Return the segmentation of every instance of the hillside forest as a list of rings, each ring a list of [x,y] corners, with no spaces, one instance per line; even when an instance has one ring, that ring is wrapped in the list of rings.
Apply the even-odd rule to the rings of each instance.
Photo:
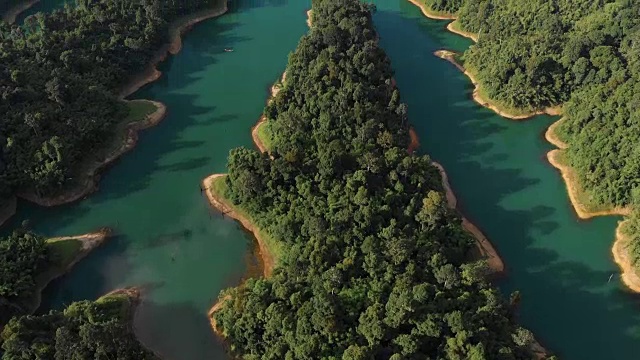
[[[556,135],[569,146],[560,159],[574,170],[581,192],[580,201],[590,210],[598,210],[628,207],[634,209],[627,228],[631,239],[629,251],[640,269],[640,145],[640,64],[640,2],[631,0],[576,1],[466,0],[422,0],[430,9],[458,14],[457,24],[462,30],[478,34],[478,42],[470,47],[463,55],[464,66],[476,76],[485,95],[505,107],[529,111],[562,104],[563,119],[556,129]]]
[[[27,17],[22,25],[11,25],[0,22],[0,112],[3,116],[0,126],[0,198],[7,199],[20,191],[29,191],[41,195],[57,194],[77,176],[78,168],[93,154],[98,152],[112,136],[119,123],[126,119],[130,109],[117,96],[129,79],[143,70],[161,46],[168,41],[170,23],[180,17],[215,5],[219,0],[135,0],[76,0],[76,6],[67,6],[50,14],[38,14]]]
[[[392,81],[391,63],[379,45],[371,17],[375,7],[353,0],[317,0],[313,2],[313,25],[288,60],[286,84],[265,110],[273,136],[271,157],[245,148],[234,149],[229,155],[226,197],[252,216],[258,226],[279,242],[284,250],[272,277],[250,280],[223,293],[223,307],[212,315],[235,355],[247,359],[299,359],[322,358],[361,359],[530,359],[533,335],[515,323],[514,303],[507,304],[497,290],[486,282],[486,263],[468,259],[473,241],[461,226],[461,218],[447,207],[439,174],[427,156],[409,155],[407,109]]]
[[[44,195],[57,193],[72,181],[78,166],[102,148],[120,123],[128,117],[130,109],[118,96],[123,86],[145,68],[158,49],[168,41],[170,23],[181,17],[217,4],[218,0],[76,0],[76,6],[66,6],[49,14],[40,13],[26,18],[23,25],[11,25],[0,21],[0,195],[4,202],[20,191],[32,191]],[[133,307],[128,297],[108,298],[97,301],[73,304],[65,310],[37,316],[31,316],[40,276],[60,261],[58,252],[40,236],[24,228],[20,228],[0,240],[0,337],[2,359],[141,359],[154,357],[140,346],[130,329],[128,310]],[[4,0],[0,2],[0,12],[17,2]]]

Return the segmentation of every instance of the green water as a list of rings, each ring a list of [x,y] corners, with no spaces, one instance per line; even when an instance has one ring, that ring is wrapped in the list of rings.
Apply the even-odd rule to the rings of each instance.
[[[142,285],[147,291],[135,320],[138,336],[148,346],[168,359],[226,359],[223,347],[213,335],[206,314],[222,289],[236,284],[246,271],[249,248],[254,242],[236,224],[212,211],[200,191],[200,181],[209,174],[226,171],[226,158],[230,149],[240,146],[252,146],[250,130],[261,114],[270,86],[284,70],[288,53],[294,49],[300,37],[306,32],[305,12],[311,4],[303,1],[274,1],[236,0],[230,6],[230,14],[199,24],[185,37],[182,51],[161,66],[165,76],[133,96],[162,101],[168,105],[169,115],[160,125],[142,133],[137,148],[119,161],[103,176],[99,191],[78,204],[50,209],[43,209],[21,203],[14,225],[28,217],[33,228],[47,235],[79,234],[104,226],[112,226],[118,235],[75,267],[73,271],[45,291],[43,309],[56,308],[75,300],[93,299],[113,289],[131,285]],[[224,53],[225,47],[234,47],[235,53]]]
[[[508,278],[498,283],[506,295],[517,288],[523,294],[519,321],[534,332],[542,344],[565,359],[636,359],[640,346],[640,314],[636,297],[626,292],[617,275],[619,271],[610,254],[617,217],[598,218],[590,221],[578,221],[572,209],[559,173],[546,162],[546,152],[552,148],[543,138],[544,131],[556,118],[545,116],[518,122],[505,119],[473,102],[470,97],[472,88],[469,80],[450,64],[432,55],[433,51],[443,48],[461,51],[471,44],[468,40],[444,31],[445,22],[429,20],[423,17],[418,8],[404,0],[376,1],[378,9],[375,19],[381,38],[381,43],[391,58],[400,90],[409,107],[409,116],[421,139],[422,149],[445,167],[462,209],[469,219],[479,226],[497,248],[506,264]],[[609,284],[608,279],[612,273],[616,274]]]
[[[134,96],[156,99],[169,105],[169,117],[160,125],[142,134],[139,146],[104,175],[99,192],[79,204],[47,210],[21,204],[15,224],[28,217],[35,228],[49,235],[81,233],[107,224],[117,229],[119,235],[46,291],[44,309],[60,306],[74,300],[94,298],[105,292],[126,285],[146,285],[148,291],[135,322],[140,339],[170,359],[224,359],[222,347],[211,335],[205,313],[221,289],[236,283],[245,271],[251,239],[234,224],[211,211],[199,190],[199,181],[209,173],[225,171],[226,153],[235,146],[252,146],[249,131],[264,106],[267,88],[283,71],[287,56],[306,29],[303,18],[310,1],[289,0],[235,1],[229,14],[196,26],[185,38],[183,51],[160,68],[166,75]],[[610,217],[578,222],[568,201],[564,185],[557,171],[546,162],[545,154],[552,147],[543,140],[544,131],[555,119],[544,115],[520,123],[504,119],[470,100],[471,82],[448,63],[433,56],[432,51],[442,48],[463,51],[471,42],[443,30],[446,23],[424,19],[417,8],[403,0],[377,1],[376,24],[381,36],[381,43],[391,58],[404,101],[408,103],[410,118],[421,138],[422,150],[445,166],[464,213],[489,236],[506,263],[508,277],[498,283],[505,294],[518,289],[523,295],[519,321],[534,332],[541,343],[565,359],[630,359],[640,350],[638,298],[626,292],[617,275],[608,283],[609,276],[619,271],[609,256],[617,218]],[[57,0],[42,1],[41,6],[56,6]],[[236,52],[224,53],[223,48],[233,46]]]

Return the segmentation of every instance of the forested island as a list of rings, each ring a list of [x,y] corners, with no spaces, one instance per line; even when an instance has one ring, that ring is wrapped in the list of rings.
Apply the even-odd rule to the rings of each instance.
[[[640,3],[636,1],[618,0],[600,2],[584,1],[536,3],[498,0],[414,0],[424,7],[426,15],[438,16],[443,13],[458,19],[447,28],[469,34],[475,34],[477,42],[463,54],[455,58],[478,83],[479,94],[500,110],[521,115],[528,115],[561,106],[562,119],[548,130],[547,139],[560,148],[549,153],[549,161],[560,170],[567,184],[572,203],[581,218],[611,214],[628,215],[627,221],[620,224],[614,255],[624,272],[623,281],[634,290],[640,291],[640,216],[640,149],[637,145],[640,134],[640,108],[637,104],[640,90]]]
[[[247,358],[277,359],[296,358],[391,359],[412,358],[527,359],[535,357],[530,348],[534,341],[532,334],[515,323],[515,300],[509,305],[486,280],[487,263],[468,261],[474,241],[462,227],[460,215],[448,208],[439,173],[427,156],[408,155],[409,133],[407,111],[393,82],[390,61],[379,45],[371,17],[372,6],[353,0],[313,2],[313,28],[290,57],[284,86],[263,112],[269,123],[270,155],[243,148],[233,150],[229,157],[229,174],[206,184],[216,197],[243,213],[266,237],[277,265],[270,277],[249,280],[223,293],[212,314],[215,329],[227,339],[234,355]]]
[[[21,26],[0,22],[1,43],[0,60],[0,111],[4,116],[0,134],[0,195],[4,221],[13,213],[16,195],[45,206],[56,205],[80,199],[96,188],[95,178],[99,169],[132,147],[137,129],[158,123],[165,110],[152,102],[124,102],[121,98],[136,89],[153,79],[141,79],[152,64],[162,59],[170,48],[167,44],[172,38],[179,38],[180,31],[193,23],[189,15],[200,19],[222,14],[226,9],[226,2],[219,0],[169,1],[146,1],[104,0],[96,1],[80,0],[75,7],[69,6],[49,14],[38,14],[28,17]]]

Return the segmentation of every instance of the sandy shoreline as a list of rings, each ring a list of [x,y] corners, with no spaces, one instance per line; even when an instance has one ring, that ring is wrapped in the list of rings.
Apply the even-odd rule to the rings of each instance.
[[[458,211],[462,217],[462,224],[463,228],[473,235],[476,240],[476,246],[482,257],[487,260],[488,266],[492,272],[497,275],[500,275],[504,273],[504,264],[498,253],[486,236],[471,222]],[[443,188],[445,189],[447,202],[450,209],[457,210],[457,199],[449,183],[447,174],[442,165],[436,162],[432,162],[432,165],[438,168],[441,175]]]
[[[623,283],[631,290],[640,294],[640,277],[626,248],[630,240],[623,232],[623,228],[629,220],[625,220],[618,223],[616,230],[616,235],[613,247],[612,248],[613,259],[620,268],[622,272],[621,277]]]
[[[31,8],[36,4],[40,2],[40,0],[27,0],[16,5],[5,12],[2,16],[2,20],[9,24],[13,24],[21,13]]]
[[[438,20],[455,20],[456,16],[453,14],[439,14],[435,13],[424,4],[422,3],[418,0],[407,0],[410,2],[421,9],[423,15],[431,19]]]
[[[206,191],[207,198],[208,198],[211,205],[221,212],[225,216],[227,216],[241,223],[245,229],[253,234],[257,241],[259,246],[260,257],[262,261],[264,277],[268,277],[272,274],[275,264],[275,260],[273,255],[269,250],[265,240],[263,239],[258,230],[256,225],[251,221],[235,211],[231,205],[223,198],[214,193],[210,185],[213,180],[217,178],[227,176],[226,174],[214,174],[209,176],[202,181],[202,186]]]
[[[448,208],[458,211],[462,218],[462,225],[465,230],[472,234],[476,241],[475,242],[477,248],[482,257],[487,260],[488,265],[493,274],[500,275],[504,273],[504,264],[498,253],[491,243],[484,234],[457,209],[457,199],[450,185],[447,174],[443,166],[433,160],[432,165],[436,167],[439,171],[441,176],[442,185],[445,191]],[[419,146],[419,137],[413,128],[410,128],[409,133],[411,141],[408,147],[409,154],[413,154]]]
[[[439,50],[434,52],[434,55],[449,62],[455,66],[469,78],[474,86],[474,90],[472,94],[473,100],[479,104],[493,111],[503,117],[513,120],[524,120],[539,115],[545,114],[555,116],[561,114],[561,107],[549,107],[538,111],[519,114],[514,114],[500,108],[496,105],[485,99],[480,94],[480,86],[475,76],[458,63],[455,58],[456,53],[448,50]]]
[[[82,243],[82,247],[71,262],[63,269],[56,271],[52,271],[50,270],[42,274],[42,278],[36,280],[36,288],[33,297],[33,302],[29,311],[30,314],[34,313],[40,305],[41,301],[42,292],[48,285],[52,281],[64,275],[71,270],[74,266],[88,255],[92,251],[104,243],[110,237],[112,232],[110,228],[106,228],[106,227],[94,232],[73,236],[56,237],[47,239],[48,243],[57,241],[70,240],[77,240]]]
[[[622,208],[618,207],[610,209],[598,211],[591,211],[585,208],[587,207],[579,200],[579,193],[582,191],[578,182],[574,169],[562,163],[559,157],[562,153],[562,150],[556,149],[547,153],[547,159],[552,166],[559,170],[566,185],[570,200],[577,215],[582,219],[587,219],[598,216],[617,215],[628,215],[632,212],[630,208]]]
[[[560,149],[565,149],[569,147],[569,145],[560,139],[559,138],[555,132],[557,128],[564,119],[565,118],[562,118],[550,125],[547,129],[545,133],[545,139],[550,143]]]
[[[123,99],[138,91],[138,90],[146,85],[159,79],[162,74],[157,68],[158,64],[166,60],[169,55],[175,55],[182,49],[182,36],[194,25],[205,20],[217,17],[222,15],[228,11],[227,1],[220,8],[203,11],[176,21],[171,30],[169,42],[167,43],[157,51],[145,70],[140,74],[132,78],[121,90],[119,96]]]
[[[263,113],[259,119],[257,123],[251,128],[251,132],[252,138],[254,143],[261,153],[269,152],[269,151],[260,138],[258,131],[260,127],[264,125],[267,121],[266,117]],[[286,80],[287,71],[285,71],[278,82],[274,83],[271,88],[269,97],[267,101],[267,104],[271,103],[275,97],[282,89]]]
[[[458,29],[455,24],[458,24],[457,19],[458,18],[453,18],[456,19],[456,20],[448,24],[446,28],[449,31],[455,34],[459,35],[463,37],[468,38],[477,43],[478,41],[478,35],[474,33],[469,32]]]

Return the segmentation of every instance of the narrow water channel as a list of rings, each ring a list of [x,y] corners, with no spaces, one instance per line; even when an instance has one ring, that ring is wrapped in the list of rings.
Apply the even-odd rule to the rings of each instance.
[[[103,176],[99,191],[78,204],[50,209],[39,208],[21,203],[13,225],[27,218],[34,229],[47,235],[79,234],[104,226],[112,226],[118,235],[83,261],[69,274],[46,289],[42,310],[57,308],[76,300],[93,299],[113,289],[137,284],[145,288],[144,298],[135,321],[138,336],[148,346],[168,359],[226,359],[224,349],[210,329],[206,313],[222,289],[237,284],[246,271],[252,239],[233,222],[212,211],[200,191],[200,180],[212,173],[226,171],[226,160],[230,149],[240,146],[253,147],[249,131],[261,114],[271,85],[282,74],[289,54],[306,31],[305,12],[311,6],[309,1],[275,1],[233,0],[228,14],[195,26],[185,37],[182,51],[160,66],[165,76],[133,96],[161,101],[168,105],[169,115],[161,124],[142,133],[137,147],[119,161]],[[234,47],[234,53],[223,52],[226,47]],[[51,5],[46,0],[41,5]]]
[[[635,359],[640,349],[640,305],[637,297],[626,292],[619,279],[619,270],[612,260],[611,251],[617,217],[596,218],[590,221],[579,221],[571,208],[561,176],[546,161],[546,152],[553,148],[543,138],[544,131],[556,119],[548,116],[539,116],[527,121],[507,120],[471,101],[471,82],[450,64],[432,55],[433,51],[443,48],[462,51],[471,45],[470,41],[445,31],[446,22],[430,20],[423,17],[419,9],[405,0],[374,1],[378,8],[375,19],[383,47],[391,58],[403,99],[409,105],[409,117],[421,139],[421,151],[429,154],[445,167],[464,214],[479,226],[497,248],[506,264],[507,277],[498,283],[505,295],[519,289],[522,295],[520,322],[534,332],[541,343],[565,359]],[[608,282],[611,273],[616,275]]]
[[[140,337],[147,345],[171,359],[225,359],[221,345],[212,337],[204,314],[221,289],[236,283],[246,270],[246,258],[252,240],[233,223],[212,213],[199,191],[198,182],[209,173],[224,172],[227,152],[237,146],[252,146],[249,131],[263,108],[267,88],[283,71],[287,56],[306,29],[304,14],[311,2],[296,0],[234,0],[229,14],[196,26],[185,38],[183,51],[160,67],[166,76],[133,96],[164,101],[169,107],[169,117],[160,125],[142,134],[138,147],[115,165],[103,178],[100,191],[79,204],[55,209],[43,209],[21,204],[14,225],[27,218],[35,229],[49,235],[82,233],[106,225],[114,227],[119,235],[46,291],[44,310],[77,300],[94,298],[114,288],[129,285],[147,285],[148,291],[135,323]],[[375,18],[383,46],[391,58],[403,99],[409,106],[409,116],[421,138],[422,150],[444,165],[464,213],[484,231],[498,249],[507,267],[507,277],[497,283],[506,295],[517,289],[522,293],[520,320],[544,345],[565,359],[630,359],[640,351],[640,305],[637,297],[625,292],[610,254],[617,218],[610,217],[578,222],[569,202],[559,173],[545,162],[545,154],[552,147],[542,139],[545,129],[555,118],[544,116],[517,122],[501,118],[470,100],[471,83],[450,64],[433,56],[433,51],[444,48],[462,51],[472,43],[444,30],[445,22],[425,19],[418,9],[405,0],[378,0]],[[52,9],[65,1],[45,0],[32,11]],[[235,53],[223,53],[224,47],[234,47]]]

